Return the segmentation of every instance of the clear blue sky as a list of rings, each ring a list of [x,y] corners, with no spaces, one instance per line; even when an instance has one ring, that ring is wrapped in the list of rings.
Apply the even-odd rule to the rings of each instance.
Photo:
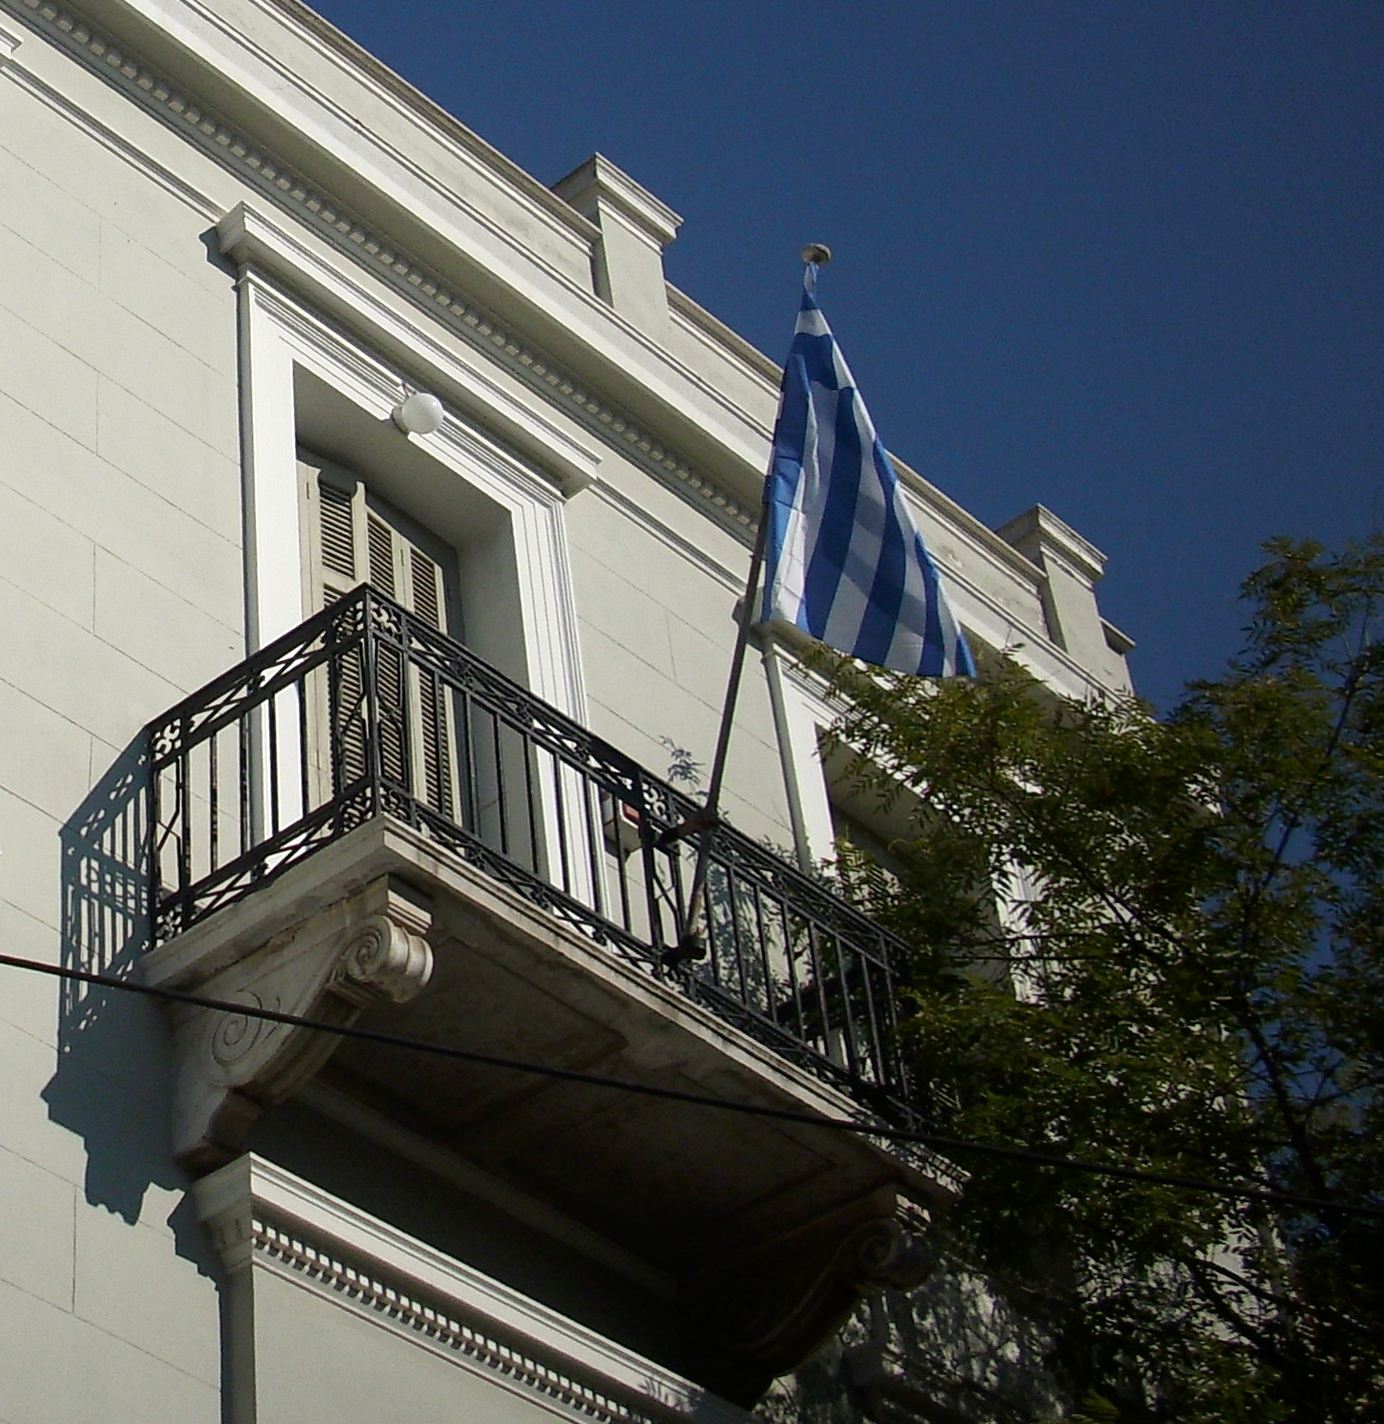
[[[551,183],[599,149],[686,217],[666,260],[670,279],[776,359],[785,355],[796,305],[801,243],[824,240],[836,251],[819,293],[887,445],[992,526],[1041,501],[1110,556],[1101,605],[1140,645],[1132,662],[1141,691],[1166,706],[1186,678],[1214,673],[1237,643],[1236,584],[1258,562],[1258,543],[1277,532],[1335,543],[1384,523],[1384,7],[1380,0],[937,0],[829,5],[718,1],[491,4],[321,0],[327,17],[541,180]]]

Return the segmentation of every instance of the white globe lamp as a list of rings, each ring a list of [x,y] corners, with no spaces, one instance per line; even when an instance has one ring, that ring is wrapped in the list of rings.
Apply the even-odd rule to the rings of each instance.
[[[441,402],[435,395],[425,392],[412,392],[392,410],[392,418],[397,427],[406,434],[417,435],[430,435],[440,428],[444,418],[444,409]]]

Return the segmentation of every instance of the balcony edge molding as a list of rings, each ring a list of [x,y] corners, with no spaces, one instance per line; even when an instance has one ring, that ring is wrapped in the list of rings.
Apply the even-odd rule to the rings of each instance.
[[[262,1158],[247,1153],[193,1184],[198,1213],[231,1277],[231,1290],[244,1289],[254,1272],[269,1272],[486,1380],[494,1386],[604,1424],[748,1424],[749,1415],[698,1386],[340,1200]],[[232,1343],[255,1367],[252,1322],[233,1310],[232,1331],[239,1325],[247,1338]]]
[[[386,875],[314,914],[225,966],[208,957],[177,975],[180,988],[210,998],[346,1026],[374,1003],[406,1003],[424,989],[432,973],[432,951],[424,937],[431,925],[431,908]],[[291,1025],[190,1006],[172,1004],[174,1066],[173,1153],[191,1171],[205,1171],[233,1157],[262,1111],[290,1097],[319,1071],[341,1040]],[[145,982],[161,986],[168,977],[157,963],[146,969]]]

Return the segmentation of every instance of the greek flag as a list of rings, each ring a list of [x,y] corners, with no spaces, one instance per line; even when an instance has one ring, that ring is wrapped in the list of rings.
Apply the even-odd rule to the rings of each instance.
[[[971,652],[949,609],[936,569],[909,514],[897,476],[813,293],[814,267],[809,267],[791,351],[785,368],[766,495],[767,536],[763,620],[781,619],[823,642],[864,661],[906,673],[930,676],[975,673]]]

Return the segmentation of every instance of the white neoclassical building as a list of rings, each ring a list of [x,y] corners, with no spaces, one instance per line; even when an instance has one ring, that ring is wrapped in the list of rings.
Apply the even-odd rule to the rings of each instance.
[[[88,982],[0,967],[0,1424],[70,1421],[734,1420],[818,1344],[862,1291],[916,1280],[927,1219],[958,1187],[948,1164],[865,1138],[608,1087],[599,1078],[804,1114],[926,1121],[926,1086],[909,1082],[891,1043],[891,942],[790,862],[827,856],[841,815],[817,743],[830,710],[789,655],[755,663],[741,702],[711,873],[706,958],[669,968],[686,909],[691,842],[666,837],[692,807],[689,761],[710,756],[778,390],[776,366],[663,278],[678,215],[599,155],[547,188],[293,0],[0,0],[0,949],[8,955],[284,1015],[276,1020],[159,1003]],[[1127,687],[1126,640],[1098,614],[1099,552],[1042,507],[993,532],[905,468],[913,508],[974,646],[1015,652],[1050,685],[1072,693]],[[374,1033],[330,1038],[295,1017]]]

